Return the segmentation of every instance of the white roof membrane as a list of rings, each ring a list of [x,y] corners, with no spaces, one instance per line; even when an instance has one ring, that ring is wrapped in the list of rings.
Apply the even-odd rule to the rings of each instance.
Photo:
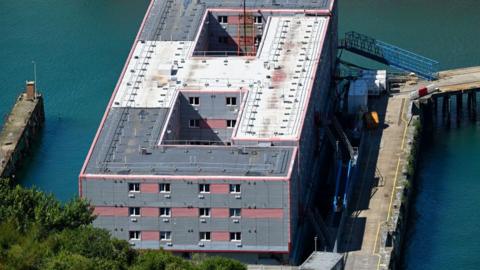
[[[235,139],[266,139],[270,138],[291,139],[298,136],[303,114],[308,104],[309,88],[315,76],[314,72],[323,42],[323,34],[328,21],[328,17],[284,16],[271,16],[268,21],[257,57],[226,56],[222,57],[190,57],[195,46],[194,42],[180,41],[150,41],[138,42],[133,53],[114,99],[113,107],[149,108],[171,108],[176,91],[187,90],[210,91],[241,90],[248,91],[244,107],[241,113],[236,134],[233,135]]]

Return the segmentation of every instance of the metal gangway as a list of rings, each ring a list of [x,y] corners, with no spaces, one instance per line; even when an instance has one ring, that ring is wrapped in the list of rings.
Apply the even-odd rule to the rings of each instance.
[[[352,31],[346,33],[344,38],[339,40],[339,48],[344,49],[351,52],[401,70],[415,73],[420,77],[430,80],[434,80],[438,78],[438,62],[436,61],[406,50],[359,33]]]

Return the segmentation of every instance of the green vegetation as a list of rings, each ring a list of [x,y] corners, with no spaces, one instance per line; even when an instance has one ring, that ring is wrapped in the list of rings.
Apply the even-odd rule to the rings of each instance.
[[[0,270],[14,269],[25,270],[47,269],[56,270],[120,270],[124,269],[145,270],[245,270],[245,266],[236,261],[224,258],[199,256],[190,261],[175,256],[165,251],[148,251],[140,252],[130,248],[129,243],[125,241],[112,238],[106,230],[94,228],[91,224],[94,219],[91,208],[88,203],[83,200],[76,198],[63,205],[52,196],[34,189],[28,189],[18,186],[12,187],[8,180],[0,180]]]
[[[402,198],[402,203],[406,203],[409,196],[412,185],[412,181],[413,181],[415,176],[417,165],[417,160],[419,153],[420,141],[421,139],[422,125],[421,121],[417,118],[415,118],[412,124],[413,126],[414,132],[412,140],[412,145],[409,154],[407,158],[407,176],[403,184],[404,186],[404,192]]]
[[[420,121],[417,117],[417,119],[415,119],[412,125],[413,125],[414,131],[412,146],[408,157],[407,172],[409,179],[412,179],[414,176],[417,163],[417,158],[419,149],[420,137],[422,126]]]

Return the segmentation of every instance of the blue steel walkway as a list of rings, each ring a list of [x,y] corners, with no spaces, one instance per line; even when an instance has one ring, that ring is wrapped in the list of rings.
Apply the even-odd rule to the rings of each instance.
[[[345,38],[339,41],[339,48],[344,49],[351,52],[390,66],[402,70],[415,73],[421,77],[430,80],[434,80],[438,78],[438,62],[414,53],[389,44],[359,33],[353,31],[345,33]]]

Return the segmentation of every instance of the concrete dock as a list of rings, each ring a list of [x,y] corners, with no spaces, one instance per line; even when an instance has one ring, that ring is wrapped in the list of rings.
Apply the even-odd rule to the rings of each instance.
[[[370,108],[378,112],[384,127],[366,133],[363,155],[360,159],[362,167],[357,189],[353,195],[354,207],[352,216],[346,226],[342,250],[347,252],[346,269],[376,269],[379,262],[379,247],[380,227],[390,218],[395,190],[402,163],[406,161],[406,154],[404,148],[408,125],[408,121],[406,112],[408,105],[405,95],[398,94],[390,97],[384,96],[370,103]]]
[[[345,253],[346,262],[345,269],[394,269],[399,256],[399,252],[392,252],[395,246],[400,248],[403,235],[396,235],[395,231],[403,231],[404,228],[398,229],[399,224],[405,224],[401,213],[401,208],[408,208],[408,203],[403,200],[406,178],[407,165],[411,149],[412,138],[415,131],[412,121],[411,109],[412,103],[408,95],[423,86],[432,85],[441,90],[433,95],[457,94],[458,92],[471,91],[480,88],[480,67],[473,67],[440,72],[438,80],[432,82],[415,79],[408,80],[400,87],[398,92],[376,98],[369,99],[369,109],[379,112],[380,122],[380,128],[372,131],[366,131],[360,159],[360,175],[352,197],[350,220],[346,223],[339,251]]]
[[[402,86],[401,91],[403,93],[411,92],[425,86],[431,86],[431,88],[438,88],[440,92],[436,92],[432,95],[441,95],[450,94],[454,92],[470,91],[471,90],[480,88],[480,65],[475,67],[471,67],[448,70],[443,71],[439,72],[437,80],[433,81],[427,81],[419,79],[415,77],[411,77],[411,79],[406,82],[404,86]],[[423,97],[428,98],[429,96]]]
[[[35,90],[35,86],[33,82],[27,82],[27,87],[26,92],[21,94],[18,98],[12,110],[8,116],[0,133],[0,177],[9,177],[13,175],[18,167],[21,163],[21,159],[26,155],[43,124],[44,118],[43,98]]]

